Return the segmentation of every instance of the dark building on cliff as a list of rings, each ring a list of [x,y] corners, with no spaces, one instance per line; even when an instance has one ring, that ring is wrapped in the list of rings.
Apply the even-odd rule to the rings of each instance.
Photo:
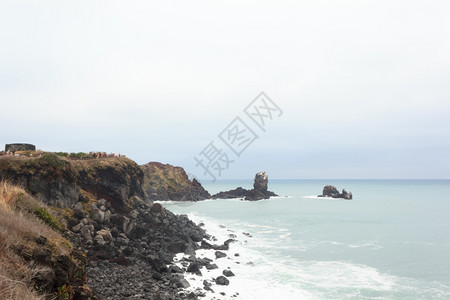
[[[21,143],[15,143],[13,144],[6,144],[5,147],[5,152],[10,151],[10,152],[23,151],[36,151],[36,146],[31,144]]]

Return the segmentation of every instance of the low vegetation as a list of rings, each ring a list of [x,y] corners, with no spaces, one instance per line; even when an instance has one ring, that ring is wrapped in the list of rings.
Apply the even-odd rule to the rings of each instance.
[[[48,212],[47,208],[45,207],[19,187],[15,186],[4,181],[0,183],[0,299],[44,299],[50,297],[36,287],[36,279],[39,274],[43,274],[48,271],[48,266],[40,265],[31,259],[26,260],[28,254],[30,258],[38,249],[49,249],[51,256],[66,255],[70,255],[71,251],[71,245],[57,232],[47,225],[48,223],[53,227],[61,226],[56,218]]]

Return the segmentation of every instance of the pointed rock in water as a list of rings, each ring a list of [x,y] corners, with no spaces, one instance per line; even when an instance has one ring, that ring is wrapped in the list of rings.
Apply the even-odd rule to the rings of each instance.
[[[266,172],[258,172],[255,176],[254,182],[253,186],[255,190],[263,192],[268,190],[268,176]]]
[[[270,191],[268,191],[268,176],[266,172],[259,172],[255,175],[254,184],[254,188],[248,192],[245,198],[245,200],[253,200],[251,201],[257,200],[268,199],[272,196],[277,196],[276,194]]]

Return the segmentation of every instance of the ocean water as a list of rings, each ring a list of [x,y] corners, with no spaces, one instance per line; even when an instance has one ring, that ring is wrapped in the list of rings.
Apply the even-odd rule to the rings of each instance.
[[[188,279],[193,289],[203,287],[202,280],[220,276],[223,269],[229,268],[237,275],[230,278],[230,286],[213,286],[215,293],[207,293],[205,299],[424,299],[450,299],[450,180],[271,180],[268,188],[281,196],[269,199],[253,202],[236,199],[223,199],[184,203],[176,202],[163,202],[167,208],[177,214],[187,214],[195,223],[203,223],[207,232],[217,238],[217,244],[235,236],[238,241],[231,244],[227,257],[216,260],[219,269],[211,271],[202,268],[203,277],[192,275]],[[344,188],[354,194],[354,201],[316,197],[328,183],[340,189]],[[238,187],[251,188],[253,182],[235,180],[203,185],[211,193]],[[196,252],[199,257],[213,257],[215,252],[209,249]]]

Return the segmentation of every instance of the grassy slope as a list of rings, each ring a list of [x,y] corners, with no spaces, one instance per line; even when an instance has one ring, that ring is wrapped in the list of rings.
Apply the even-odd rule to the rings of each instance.
[[[4,182],[0,182],[0,299],[43,299],[48,296],[39,292],[34,280],[37,273],[45,273],[47,267],[37,264],[32,260],[28,261],[24,258],[26,253],[33,254],[38,248],[50,251],[52,256],[69,255],[71,251],[71,244],[42,220],[38,217],[44,218],[45,221],[52,226],[60,226],[55,217],[48,213],[47,209],[39,203],[22,189],[16,186]],[[63,287],[60,288],[62,299],[64,295]],[[44,238],[45,243],[36,242]]]

